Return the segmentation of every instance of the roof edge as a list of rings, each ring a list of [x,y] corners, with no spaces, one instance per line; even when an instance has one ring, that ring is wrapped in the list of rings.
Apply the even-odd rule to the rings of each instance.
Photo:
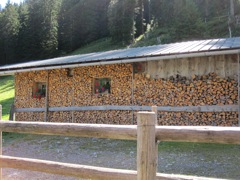
[[[226,50],[216,51],[198,52],[192,53],[176,54],[168,55],[160,56],[162,55],[154,56],[150,56],[137,58],[125,59],[108,61],[104,60],[104,61],[95,62],[91,63],[92,62],[86,63],[67,64],[65,65],[56,65],[44,67],[29,68],[23,69],[18,68],[20,69],[11,70],[11,69],[4,71],[0,71],[0,76],[14,75],[15,73],[26,72],[34,71],[47,70],[59,69],[70,68],[74,68],[84,66],[104,65],[110,64],[129,63],[147,61],[164,60],[173,59],[177,59],[195,57],[201,57],[218,55],[231,54],[240,54],[240,49],[236,49],[232,50]]]

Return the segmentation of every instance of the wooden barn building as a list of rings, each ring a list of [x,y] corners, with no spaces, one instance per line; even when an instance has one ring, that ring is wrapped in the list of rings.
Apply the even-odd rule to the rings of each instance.
[[[0,67],[0,76],[15,74],[15,117],[17,121],[75,122],[80,123],[132,124],[136,124],[136,112],[139,110],[150,110],[152,105],[158,106],[158,125],[201,125],[224,126],[239,126],[239,120],[238,116],[239,106],[239,72],[240,50],[240,37],[233,38],[202,40],[144,47],[132,48],[56,58],[11,65],[7,65]]]

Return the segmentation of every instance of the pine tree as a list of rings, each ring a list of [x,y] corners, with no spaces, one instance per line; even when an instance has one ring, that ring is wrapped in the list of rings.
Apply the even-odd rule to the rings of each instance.
[[[144,34],[147,28],[147,25],[151,23],[150,14],[150,1],[148,0],[137,0],[135,11],[135,21],[136,35],[134,36],[138,37],[139,35]]]
[[[28,25],[29,14],[28,13],[28,7],[27,3],[24,2],[19,5],[18,14],[19,12],[19,20],[20,24],[18,37],[17,50],[16,48],[17,53],[18,61],[23,61],[28,60],[31,55],[29,49],[28,49],[30,41],[29,43],[28,38],[31,33],[29,30]]]
[[[174,9],[174,20],[175,38],[176,40],[189,39],[201,39],[202,35],[203,37],[204,28],[202,19],[197,7],[194,1],[190,0],[175,0]],[[189,38],[189,34],[191,35]]]
[[[27,0],[26,2],[28,5],[29,16],[28,21],[28,31],[32,33],[28,36],[29,45],[28,49],[29,49],[31,53],[30,58],[35,59],[52,57],[56,55],[58,45],[57,36],[58,23],[57,21],[60,3],[62,1],[58,0]]]
[[[168,27],[172,25],[173,23],[174,16],[173,12],[174,6],[174,0],[151,0],[150,3],[150,11],[152,18],[156,24],[160,27]]]
[[[135,22],[136,32],[136,36],[138,36],[144,33],[145,30],[143,29],[145,28],[144,25],[145,21],[144,16],[144,4],[143,0],[138,0],[137,2],[137,6],[135,11],[136,13]]]
[[[136,5],[136,1],[134,0],[112,0],[109,7],[108,14],[109,28],[111,36],[114,42],[115,41],[121,42],[124,44],[128,44],[133,41],[135,31],[134,24],[134,12]]]
[[[69,52],[74,50],[90,42],[108,35],[107,12],[108,7],[110,0],[100,0],[102,1],[96,0],[63,0],[59,17],[59,49],[63,52]]]
[[[0,30],[0,54],[1,64],[10,64],[14,62],[15,62],[16,56],[16,49],[17,39],[19,31],[19,21],[18,6],[14,5],[9,2],[8,2],[6,6],[0,13],[0,25],[1,23]]]

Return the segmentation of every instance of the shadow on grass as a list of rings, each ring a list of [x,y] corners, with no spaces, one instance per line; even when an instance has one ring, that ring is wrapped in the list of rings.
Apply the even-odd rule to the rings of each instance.
[[[10,143],[14,141],[16,141],[23,138],[27,136],[28,134],[13,133],[11,132],[5,132],[1,133],[3,134],[3,144],[5,145]]]
[[[12,76],[2,76],[4,77],[0,77],[0,83],[1,81],[0,89],[0,93],[3,93],[8,91],[14,88],[14,77]]]
[[[159,160],[158,171],[163,173],[172,174],[181,174],[199,176],[219,178],[236,179],[240,179],[240,174],[239,170],[240,164],[240,145],[228,144],[221,144],[199,143],[194,143],[164,142],[159,143]]]
[[[14,102],[14,97],[10,98],[0,101],[0,103],[2,106],[2,116],[5,116],[9,114],[11,107],[11,106]]]
[[[0,93],[4,93],[13,89],[14,87],[11,85],[7,85],[2,88],[0,88]]]

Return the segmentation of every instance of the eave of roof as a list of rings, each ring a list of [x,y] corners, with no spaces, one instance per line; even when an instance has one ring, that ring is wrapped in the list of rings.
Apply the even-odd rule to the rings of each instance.
[[[196,41],[192,41],[176,43],[143,47],[124,49],[102,52],[93,53],[80,55],[69,56],[45,60],[35,61],[30,62],[11,65],[7,65],[0,67],[0,76],[3,75],[13,74],[19,72],[56,69],[63,68],[70,68],[82,66],[101,65],[107,64],[126,63],[145,61],[159,60],[168,59],[174,59],[191,57],[208,56],[228,54],[240,54],[240,37],[236,37],[234,38],[220,39],[216,39]]]

